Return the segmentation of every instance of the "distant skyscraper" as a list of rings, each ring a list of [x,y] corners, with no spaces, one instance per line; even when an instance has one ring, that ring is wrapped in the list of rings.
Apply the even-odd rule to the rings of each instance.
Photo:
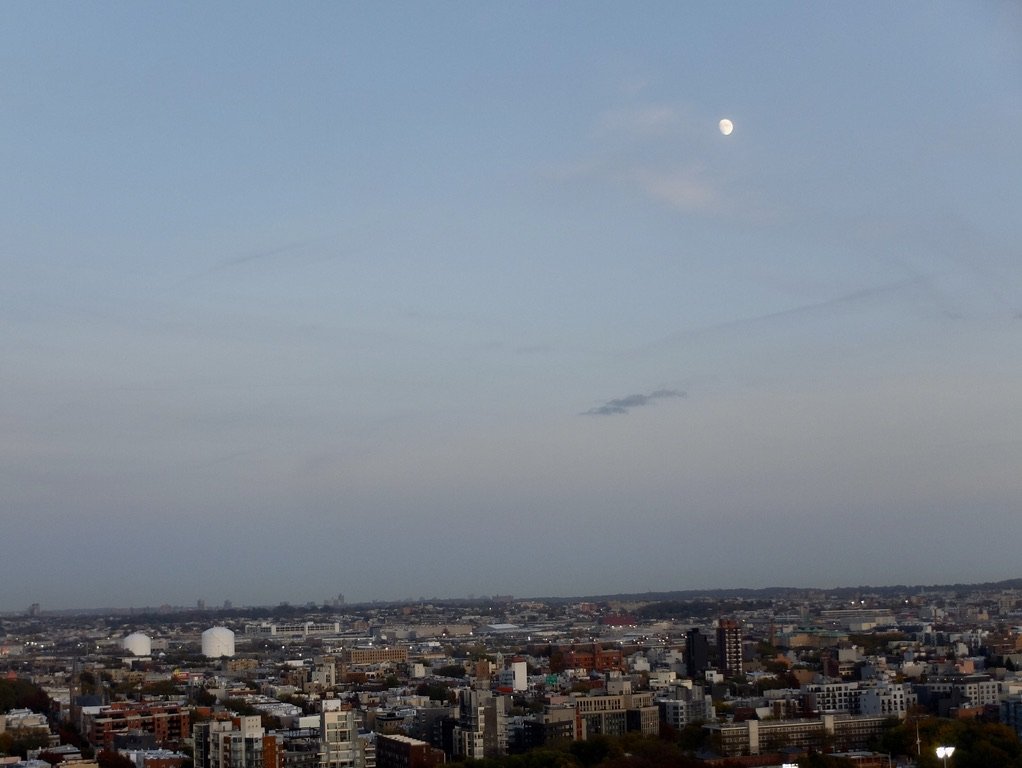
[[[709,667],[709,646],[707,637],[701,633],[699,629],[689,629],[686,634],[685,661],[688,676],[694,679],[701,677]]]
[[[717,645],[719,669],[727,676],[743,675],[742,638],[740,625],[731,619],[720,619],[717,630]]]

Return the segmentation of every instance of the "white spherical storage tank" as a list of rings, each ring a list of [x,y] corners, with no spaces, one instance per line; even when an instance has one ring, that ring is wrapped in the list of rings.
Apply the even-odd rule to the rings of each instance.
[[[143,657],[150,656],[152,651],[152,641],[147,635],[136,632],[124,637],[121,642],[122,648],[135,656]]]
[[[201,635],[202,654],[208,658],[233,657],[235,652],[235,635],[229,628],[218,626],[205,630]]]

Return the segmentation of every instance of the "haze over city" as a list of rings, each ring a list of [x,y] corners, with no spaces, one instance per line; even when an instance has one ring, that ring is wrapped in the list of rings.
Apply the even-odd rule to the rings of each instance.
[[[1022,218],[1022,6],[1010,2],[861,4],[486,3],[8,4],[0,31],[0,496],[3,569],[0,610],[230,601],[237,605],[325,599],[342,591],[349,601],[477,594],[579,595],[697,588],[979,582],[1016,577],[1022,488]]]

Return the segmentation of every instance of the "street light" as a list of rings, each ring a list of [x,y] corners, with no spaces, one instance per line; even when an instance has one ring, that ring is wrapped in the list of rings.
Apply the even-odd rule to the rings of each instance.
[[[955,747],[943,746],[937,746],[936,753],[937,757],[943,760],[944,768],[947,768],[947,763],[949,759],[955,751]]]

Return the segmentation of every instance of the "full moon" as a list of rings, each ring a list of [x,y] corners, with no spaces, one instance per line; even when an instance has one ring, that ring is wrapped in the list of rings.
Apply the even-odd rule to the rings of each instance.
[[[719,129],[721,133],[725,136],[729,136],[732,132],[734,127],[732,121],[726,118],[719,120]]]

